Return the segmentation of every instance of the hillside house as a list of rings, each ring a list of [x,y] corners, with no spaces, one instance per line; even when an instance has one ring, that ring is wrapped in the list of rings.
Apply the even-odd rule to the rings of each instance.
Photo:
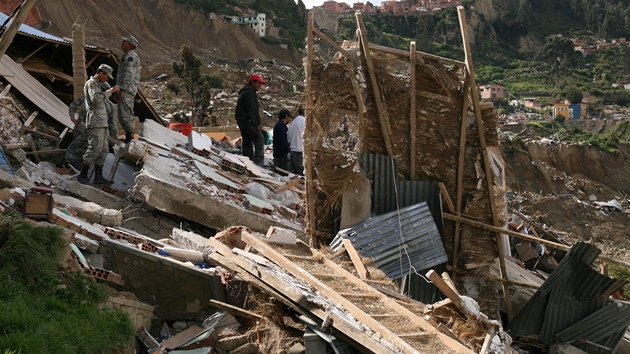
[[[553,120],[562,115],[565,119],[584,119],[588,118],[588,103],[573,104],[569,103],[556,103],[553,107]]]
[[[524,106],[528,108],[541,108],[541,102],[539,98],[524,98],[523,101]]]
[[[493,84],[491,85],[478,86],[478,91],[480,95],[481,99],[501,99],[503,98],[505,93],[504,91],[504,87],[500,85]]]
[[[247,26],[251,29],[261,37],[265,37],[266,33],[266,16],[264,13],[260,13],[253,16],[237,17],[235,21],[238,25],[243,25]]]
[[[323,6],[324,10],[335,13],[342,13],[351,9],[350,5],[346,3],[341,3],[334,1],[324,1]]]

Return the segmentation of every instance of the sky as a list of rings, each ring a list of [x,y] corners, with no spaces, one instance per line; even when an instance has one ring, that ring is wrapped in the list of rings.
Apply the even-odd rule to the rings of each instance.
[[[320,6],[327,0],[302,0],[308,10],[314,6]],[[351,5],[356,2],[361,2],[366,3],[368,0],[335,0],[335,1],[340,2],[344,2],[350,5]],[[382,1],[383,0],[369,0],[375,6],[379,6]]]

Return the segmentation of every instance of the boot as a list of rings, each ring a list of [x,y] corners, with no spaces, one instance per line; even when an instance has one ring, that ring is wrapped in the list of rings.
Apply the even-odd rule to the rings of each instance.
[[[127,143],[128,143],[132,140],[133,140],[134,135],[133,132],[127,132],[126,135],[124,142]]]
[[[90,166],[86,164],[85,163],[81,170],[79,177],[77,179],[78,182],[82,184],[88,185],[90,184],[90,180],[88,176]]]
[[[106,184],[104,185],[109,185],[113,184],[113,181],[108,180],[104,178],[102,174],[103,166],[95,166],[95,171],[94,184],[97,185],[101,185]]]

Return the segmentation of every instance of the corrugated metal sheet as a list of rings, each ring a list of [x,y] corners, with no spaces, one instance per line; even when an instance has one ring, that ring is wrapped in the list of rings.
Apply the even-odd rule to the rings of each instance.
[[[556,336],[560,333],[565,333],[563,337],[568,338],[567,329],[582,323],[586,326],[585,319],[598,313],[607,303],[607,297],[611,290],[624,285],[622,281],[603,276],[592,269],[591,265],[600,253],[598,249],[586,243],[579,243],[573,246],[556,269],[509,324],[507,328],[508,333],[514,337],[538,336],[541,341],[548,343],[556,342]],[[605,337],[597,336],[603,342],[597,344],[613,349],[616,344],[611,343],[611,338],[615,336],[619,338],[617,330]],[[610,312],[606,311],[596,316],[601,322],[614,321],[614,317]],[[570,337],[573,341],[578,339]]]
[[[601,309],[584,318],[573,325],[560,332],[556,336],[559,340],[565,343],[571,343],[581,339],[593,342],[598,342],[611,336],[611,334],[623,334],[630,323],[630,307],[617,302],[612,302]]]
[[[30,101],[40,109],[40,114],[44,113],[49,115],[60,123],[69,128],[75,127],[69,117],[68,108],[64,103],[32,76],[27,72],[18,64],[13,61],[9,56],[5,55],[0,59],[0,76],[4,77],[8,82]]]
[[[373,154],[364,153],[359,155],[359,163],[361,168],[372,183],[372,214],[379,215],[396,210],[397,208],[395,196],[396,194],[398,179],[397,173],[398,169],[398,164],[396,159],[385,155]]]
[[[354,227],[340,231],[331,243],[330,247],[337,250],[342,244],[341,238],[348,238],[361,256],[370,258],[375,265],[393,279],[398,279],[412,272],[412,268],[418,270],[429,268],[447,261],[447,257],[443,246],[442,241],[427,204],[423,202],[389,213],[373,217]]]
[[[18,33],[50,41],[63,44],[72,45],[72,42],[59,37],[54,36],[24,24],[23,24],[18,28]],[[0,13],[0,26],[10,17],[3,13]],[[7,23],[7,27],[12,23],[13,19],[12,19]],[[92,48],[98,48],[93,46],[86,46]]]
[[[426,181],[398,181],[398,165],[397,160],[385,155],[371,154],[359,154],[360,165],[372,183],[372,212],[376,215],[390,212],[422,202],[426,202],[430,210],[440,235],[443,235],[442,203],[441,194],[438,183]],[[439,289],[416,274],[411,272],[404,283],[404,293],[416,300],[426,303],[432,303],[444,298]],[[441,273],[446,270],[446,263],[441,264],[430,268]],[[418,273],[425,274],[428,269],[418,269]]]

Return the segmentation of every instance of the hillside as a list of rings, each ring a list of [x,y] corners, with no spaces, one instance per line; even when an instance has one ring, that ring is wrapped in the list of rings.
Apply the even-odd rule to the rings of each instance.
[[[267,44],[248,29],[219,20],[210,21],[207,15],[170,0],[138,0],[130,2],[63,0],[39,0],[36,5],[44,21],[51,20],[51,26],[44,31],[62,37],[71,37],[72,24],[76,21],[80,23],[86,22],[86,43],[111,49],[120,56],[120,37],[130,33],[137,37],[140,43],[138,51],[145,68],[162,62],[169,63],[177,58],[179,49],[185,44],[192,46],[201,58],[209,62],[216,59],[222,59],[233,61],[258,58],[264,60],[278,59],[299,65],[302,57],[297,50],[283,49],[277,45]]]

